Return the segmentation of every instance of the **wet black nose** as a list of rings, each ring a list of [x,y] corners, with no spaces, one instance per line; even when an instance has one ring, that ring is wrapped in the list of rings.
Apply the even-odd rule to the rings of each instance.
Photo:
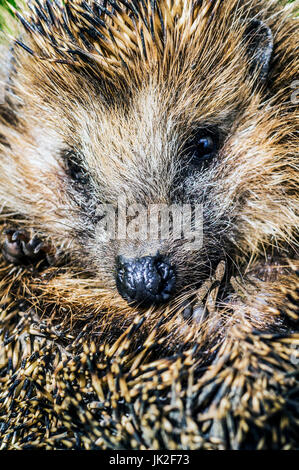
[[[121,296],[130,303],[137,303],[146,306],[163,303],[169,299],[175,288],[175,275],[174,270],[167,260],[163,259],[160,255],[155,256],[147,256],[140,258],[127,259],[121,256],[117,257],[117,267],[116,282],[117,288]]]

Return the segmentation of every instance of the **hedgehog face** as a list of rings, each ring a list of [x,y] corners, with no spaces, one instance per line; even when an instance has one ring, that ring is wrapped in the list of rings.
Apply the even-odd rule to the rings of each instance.
[[[100,279],[109,279],[109,284],[114,290],[116,285],[119,292],[129,303],[133,301],[145,304],[166,302],[173,296],[195,286],[208,276],[215,263],[219,262],[223,248],[217,234],[217,223],[223,230],[224,217],[212,226],[213,193],[207,198],[207,188],[216,169],[220,144],[220,133],[216,127],[187,123],[181,126],[177,123],[183,120],[182,111],[174,108],[169,113],[169,96],[156,85],[144,87],[123,111],[118,107],[114,110],[99,103],[91,126],[90,113],[87,120],[76,124],[77,133],[66,145],[60,156],[65,174],[61,191],[77,205],[76,217],[68,222],[68,226],[73,226],[74,240],[78,248]],[[186,220],[189,211],[192,218],[194,204],[200,211],[205,204],[205,240],[202,244],[202,216],[193,221],[192,234],[190,224],[187,228],[187,238],[183,236],[175,237],[172,232],[179,229],[173,226],[166,235],[159,235],[158,222],[165,210],[169,212],[169,224],[175,225],[173,210],[180,209],[179,224]],[[107,239],[106,234],[102,234],[103,220],[107,223],[106,207],[112,224],[113,233]],[[197,241],[196,248],[190,248],[190,236]],[[125,220],[119,220],[125,211]],[[194,115],[199,110],[191,109]],[[125,205],[122,211],[121,204]]]
[[[75,101],[71,110],[66,108],[48,108],[49,112],[43,116],[39,102],[28,120],[36,124],[28,130],[27,138],[30,143],[21,167],[31,193],[27,211],[31,218],[34,210],[35,222],[40,230],[59,246],[65,244],[76,264],[91,272],[95,279],[115,293],[116,289],[126,301],[158,304],[191,292],[212,274],[218,263],[229,256],[235,256],[234,236],[239,244],[241,237],[233,220],[237,217],[236,205],[241,214],[244,209],[243,190],[238,193],[235,180],[231,175],[234,164],[240,180],[248,176],[247,149],[243,145],[244,163],[234,161],[240,140],[236,137],[244,115],[237,112],[237,105],[229,114],[223,97],[223,107],[213,110],[213,120],[209,108],[197,100],[192,87],[185,91],[184,102],[174,103],[174,96],[158,84],[150,83],[129,99],[121,103],[106,104],[96,92],[93,96],[85,95],[84,104]],[[157,223],[163,209],[180,207],[182,216],[189,210],[195,216],[194,205],[202,209],[202,216],[193,221],[191,236],[196,232],[197,246],[190,249],[190,237],[174,237],[171,230],[168,236],[152,237],[150,232],[152,210],[158,210]],[[102,232],[106,204],[114,219],[115,231],[109,239]],[[119,229],[121,198],[125,198],[126,226]],[[234,98],[241,108],[244,98],[236,87]],[[41,130],[39,121],[41,116],[45,124]],[[227,188],[228,196],[223,194],[223,187]],[[32,191],[37,202],[33,204]],[[137,233],[132,228],[135,222]],[[170,223],[174,222],[172,213]],[[225,111],[225,120],[221,117]],[[255,102],[253,108],[257,112]]]
[[[226,8],[221,3],[204,5],[182,2],[171,20],[157,10],[143,12],[141,3],[138,18],[121,8],[103,13],[106,23],[97,34],[94,20],[93,38],[82,40],[88,19],[82,20],[82,6],[73,1],[63,15],[57,14],[54,41],[42,35],[32,35],[32,29],[40,32],[42,17],[32,17],[25,47],[30,56],[18,49],[16,59],[20,73],[15,77],[14,92],[20,103],[15,105],[18,126],[6,126],[4,156],[1,163],[5,178],[14,182],[13,189],[1,189],[6,205],[29,225],[69,255],[79,283],[78,298],[89,289],[89,302],[105,305],[114,296],[121,307],[131,302],[155,304],[189,294],[212,274],[220,261],[226,260],[232,269],[241,269],[240,261],[259,255],[262,247],[289,239],[295,223],[295,198],[290,197],[294,182],[288,177],[288,191],[281,190],[286,178],[287,159],[293,153],[292,140],[286,144],[282,129],[288,129],[288,118],[281,103],[269,95],[266,102],[266,81],[273,45],[271,30],[262,21],[252,20],[236,0]],[[178,236],[175,215],[170,213],[170,236],[151,236],[149,214],[161,220],[161,209],[180,206],[182,218],[190,208],[190,231],[200,243],[190,250],[190,237]],[[72,11],[69,23],[77,25],[67,40],[65,18]],[[143,34],[147,16],[153,20],[154,32]],[[126,228],[119,223],[124,203],[126,207]],[[126,49],[119,32],[122,26],[126,33]],[[55,287],[61,289],[68,284],[65,276]],[[113,235],[107,238],[104,225],[112,227]],[[282,215],[281,204],[287,205]],[[118,292],[126,300],[123,304]]]

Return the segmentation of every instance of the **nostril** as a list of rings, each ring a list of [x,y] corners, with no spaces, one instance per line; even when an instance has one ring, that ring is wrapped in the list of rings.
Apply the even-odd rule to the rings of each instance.
[[[167,280],[167,278],[171,275],[172,271],[170,265],[164,262],[158,262],[157,264],[157,268],[161,275],[163,280]]]
[[[128,303],[137,303],[145,305],[158,304],[167,301],[170,297],[175,287],[175,273],[173,268],[168,261],[159,256],[152,257],[150,256],[139,258],[127,259],[122,256],[118,256],[116,260],[117,273],[116,274],[116,284],[119,292]]]
[[[167,295],[171,293],[174,287],[175,279],[174,271],[172,267],[167,263],[162,261],[158,261],[156,264],[156,269],[160,276],[159,291],[162,296],[167,300]]]

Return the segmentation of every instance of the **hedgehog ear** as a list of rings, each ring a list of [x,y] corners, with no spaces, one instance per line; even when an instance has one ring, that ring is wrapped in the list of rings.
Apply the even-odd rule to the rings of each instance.
[[[247,52],[251,63],[250,74],[253,75],[257,72],[258,80],[263,82],[266,80],[269,70],[269,65],[273,50],[273,37],[271,29],[266,24],[261,21],[254,19],[247,25],[245,32],[245,39],[247,43]]]

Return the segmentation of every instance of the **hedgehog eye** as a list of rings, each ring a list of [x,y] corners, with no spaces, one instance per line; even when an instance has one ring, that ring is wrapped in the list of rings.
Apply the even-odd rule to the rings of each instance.
[[[208,160],[213,157],[216,153],[218,149],[218,137],[215,132],[202,130],[197,133],[192,140],[192,141],[188,146],[188,155],[190,155],[190,163],[194,165],[200,164],[206,160]]]
[[[88,179],[84,170],[81,164],[78,156],[75,152],[71,151],[64,153],[64,161],[65,159],[67,173],[72,180],[77,182],[81,184],[82,185],[86,184]]]
[[[68,168],[70,177],[74,180],[79,181],[81,182],[84,177],[84,173],[82,168],[79,164],[72,160],[71,159],[68,163]]]

